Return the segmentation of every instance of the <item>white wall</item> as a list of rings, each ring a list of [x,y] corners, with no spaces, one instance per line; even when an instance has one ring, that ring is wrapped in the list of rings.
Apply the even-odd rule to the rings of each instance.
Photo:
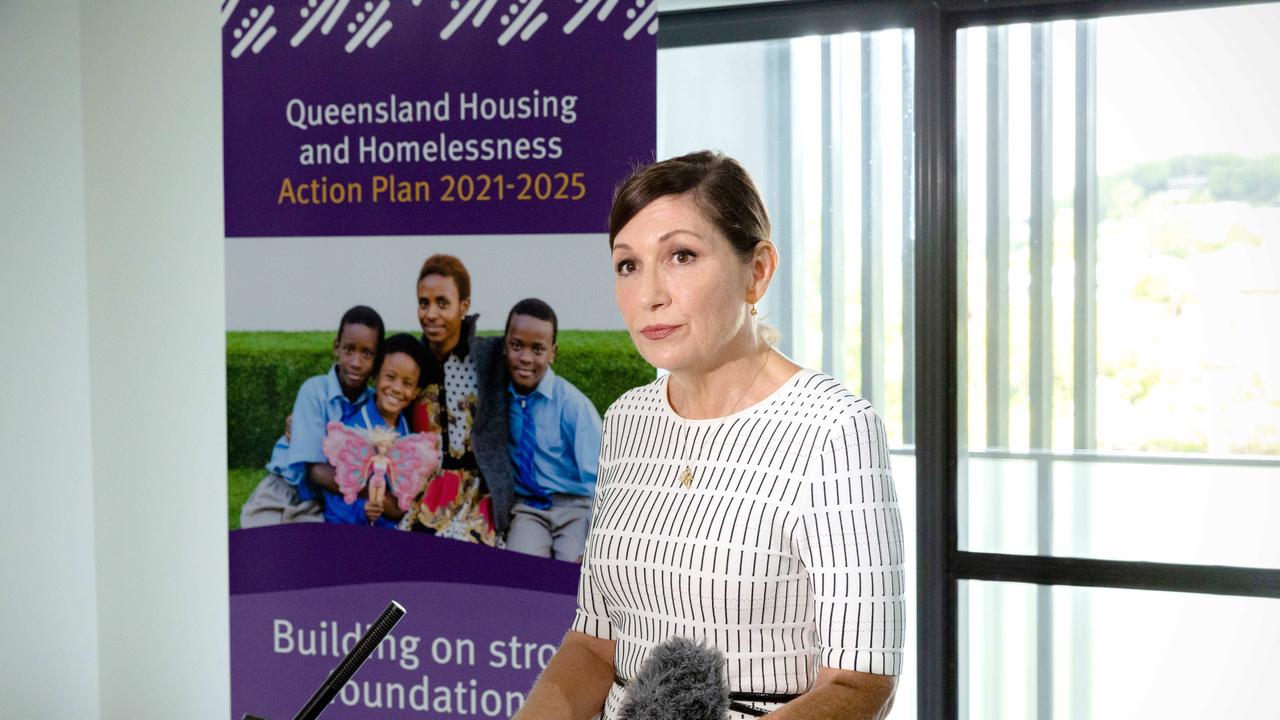
[[[0,532],[3,579],[0,583],[0,716],[8,718],[98,718],[97,631],[93,525],[95,488],[91,482],[89,337],[83,191],[79,14],[75,2],[0,2],[0,228],[0,315],[4,336],[4,372],[0,373],[0,453],[5,465],[0,481],[6,506]]]
[[[221,206],[220,51],[217,4],[203,0],[98,3],[38,0],[0,2],[0,252],[0,302],[6,364],[0,385],[5,411],[0,430],[6,515],[0,526],[3,578],[0,587],[0,718],[226,718],[229,714]]]
[[[206,1],[82,3],[81,13],[91,400],[101,702],[102,718],[226,718],[229,714],[228,610],[225,449],[224,293],[221,184],[221,46],[218,3]]]

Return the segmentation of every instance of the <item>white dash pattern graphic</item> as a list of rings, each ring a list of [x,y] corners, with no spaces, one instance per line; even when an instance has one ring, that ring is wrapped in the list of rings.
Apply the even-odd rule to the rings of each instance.
[[[563,31],[566,35],[571,34],[579,27],[599,4],[602,0],[577,0],[582,6],[563,27]]]
[[[334,9],[330,12],[329,16],[325,21],[321,28],[321,34],[328,35],[337,23],[349,4],[350,0],[338,0]]]
[[[608,19],[608,18],[617,5],[620,0],[605,0],[604,4],[597,15],[597,19],[602,22]]]
[[[371,48],[391,29],[392,24],[389,20],[383,21],[383,17],[390,6],[390,0],[382,0],[375,10],[373,2],[365,2],[363,11],[356,14],[354,22],[348,24],[348,31],[353,34],[344,47],[347,53],[352,53],[368,38],[367,46]]]
[[[239,26],[234,30],[233,35],[238,41],[231,51],[231,56],[237,60],[252,44],[252,50],[256,55],[274,37],[277,31],[274,26],[267,27],[274,14],[274,5],[268,5],[261,11],[257,8],[252,8],[242,19]]]
[[[221,26],[225,27],[228,21],[234,13],[239,1],[240,0],[223,0],[221,11]]]
[[[460,4],[459,0],[452,0],[451,5],[452,9],[456,11],[455,15],[450,21],[442,30],[440,34],[441,40],[448,40],[468,18],[482,0],[468,0],[464,5]]]
[[[307,7],[300,9],[299,15],[307,20],[290,39],[291,47],[297,47],[310,35],[317,25],[328,16],[335,6],[336,0],[325,0],[317,6],[317,0],[308,0]]]
[[[636,0],[634,8],[628,9],[626,16],[633,21],[624,32],[624,39],[630,41],[648,24],[651,28],[649,34],[655,34],[657,29],[656,23],[657,5],[656,0]],[[637,13],[639,9],[643,10]]]
[[[525,27],[520,33],[520,37],[522,41],[528,41],[545,22],[549,18],[545,12],[539,14],[531,21]]]
[[[658,27],[657,12],[657,0],[631,0],[632,5],[625,13],[629,25],[624,32],[624,39],[630,41],[643,30],[650,35],[656,35]],[[579,7],[570,19],[564,25],[562,30],[565,35],[571,35],[587,21],[594,12],[597,22],[606,22],[620,5],[620,0],[573,0]]]
[[[274,25],[266,28],[258,38],[251,46],[252,51],[256,54],[261,52],[261,51],[277,33],[277,29]]]
[[[399,22],[392,0],[302,0],[290,4],[284,16],[277,17],[275,4],[261,4],[264,0],[220,0],[220,18],[222,26],[230,30],[234,38],[230,53],[232,58],[239,59],[250,52],[260,54],[277,35],[283,32],[292,48],[298,48],[319,33],[327,36],[340,24],[345,30],[344,50],[350,55],[362,47],[375,48]],[[560,27],[563,35],[572,35],[591,21],[606,23],[625,12],[626,28],[622,35],[627,42],[644,33],[655,35],[658,29],[658,0],[578,0],[550,3],[545,0],[447,0],[451,16],[439,33],[439,40],[449,41],[467,24],[480,29],[491,16],[501,24],[496,43],[504,48],[517,39],[527,43],[548,24],[563,22],[561,17],[552,17],[556,11],[571,15]],[[441,8],[421,0],[407,0],[402,6]]]
[[[473,27],[479,28],[487,18],[494,7],[498,4],[499,0],[485,0],[482,6],[476,14],[472,22]]]
[[[518,12],[505,15],[501,18],[501,23],[507,26],[503,33],[498,37],[498,45],[504,46],[537,15],[537,22],[531,26],[532,30],[527,32],[521,36],[523,40],[527,40],[547,19],[546,13],[537,13],[543,0],[520,0],[525,6],[521,11],[518,5],[513,3],[511,9]]]
[[[449,40],[469,18],[473,27],[479,28],[500,0],[450,0],[450,8],[456,13],[441,31],[440,36],[441,40]]]
[[[392,24],[389,20],[383,22],[370,36],[366,42],[367,47],[371,48],[375,47],[378,43],[392,28]]]

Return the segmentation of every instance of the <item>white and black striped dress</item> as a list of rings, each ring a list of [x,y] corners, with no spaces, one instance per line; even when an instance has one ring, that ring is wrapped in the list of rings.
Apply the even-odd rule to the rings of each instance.
[[[901,673],[904,632],[902,531],[883,427],[870,405],[825,374],[802,369],[766,399],[731,416],[708,420],[686,420],[668,405],[666,377],[622,395],[605,414],[594,519],[582,568],[574,630],[616,642],[615,671],[620,678],[633,678],[653,646],[675,635],[714,643],[727,656],[726,677],[732,692],[800,695],[814,683],[820,665],[892,676]],[[607,698],[603,719],[614,719],[626,691],[616,683]],[[695,477],[686,488],[680,478],[686,465]],[[778,704],[755,704],[763,710]]]

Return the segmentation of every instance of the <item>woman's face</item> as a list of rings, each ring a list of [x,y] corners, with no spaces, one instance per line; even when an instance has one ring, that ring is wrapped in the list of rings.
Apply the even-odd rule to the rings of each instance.
[[[451,351],[459,343],[462,323],[470,304],[469,299],[460,300],[458,287],[453,277],[432,273],[419,280],[417,291],[418,299],[418,318],[426,340],[438,352],[443,353]]]
[[[615,273],[615,297],[629,332],[641,355],[654,366],[673,371],[698,371],[712,366],[749,321],[747,295],[752,283],[752,270],[715,226],[707,220],[692,198],[682,195],[660,197],[635,215],[616,236],[612,256]]]

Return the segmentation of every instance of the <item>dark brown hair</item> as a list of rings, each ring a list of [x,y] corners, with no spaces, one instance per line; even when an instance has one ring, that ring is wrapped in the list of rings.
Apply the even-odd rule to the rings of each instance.
[[[770,224],[767,212],[758,190],[745,169],[736,161],[718,152],[700,151],[637,168],[617,186],[609,219],[609,240],[611,249],[619,232],[631,219],[652,202],[664,196],[689,194],[709,221],[727,238],[737,253],[745,258],[749,256],[758,243],[770,240]]]
[[[428,362],[428,351],[422,341],[411,335],[404,333],[398,333],[385,340],[382,351],[377,358],[373,367],[373,374],[375,378],[380,374],[383,362],[387,356],[397,353],[407,354],[418,365],[420,373],[417,387],[421,390],[427,383],[427,376],[426,369]]]
[[[452,278],[457,286],[460,301],[468,300],[471,292],[469,273],[461,261],[454,256],[443,254],[435,254],[426,259],[420,271],[417,282],[420,283],[426,276],[434,274]]]

